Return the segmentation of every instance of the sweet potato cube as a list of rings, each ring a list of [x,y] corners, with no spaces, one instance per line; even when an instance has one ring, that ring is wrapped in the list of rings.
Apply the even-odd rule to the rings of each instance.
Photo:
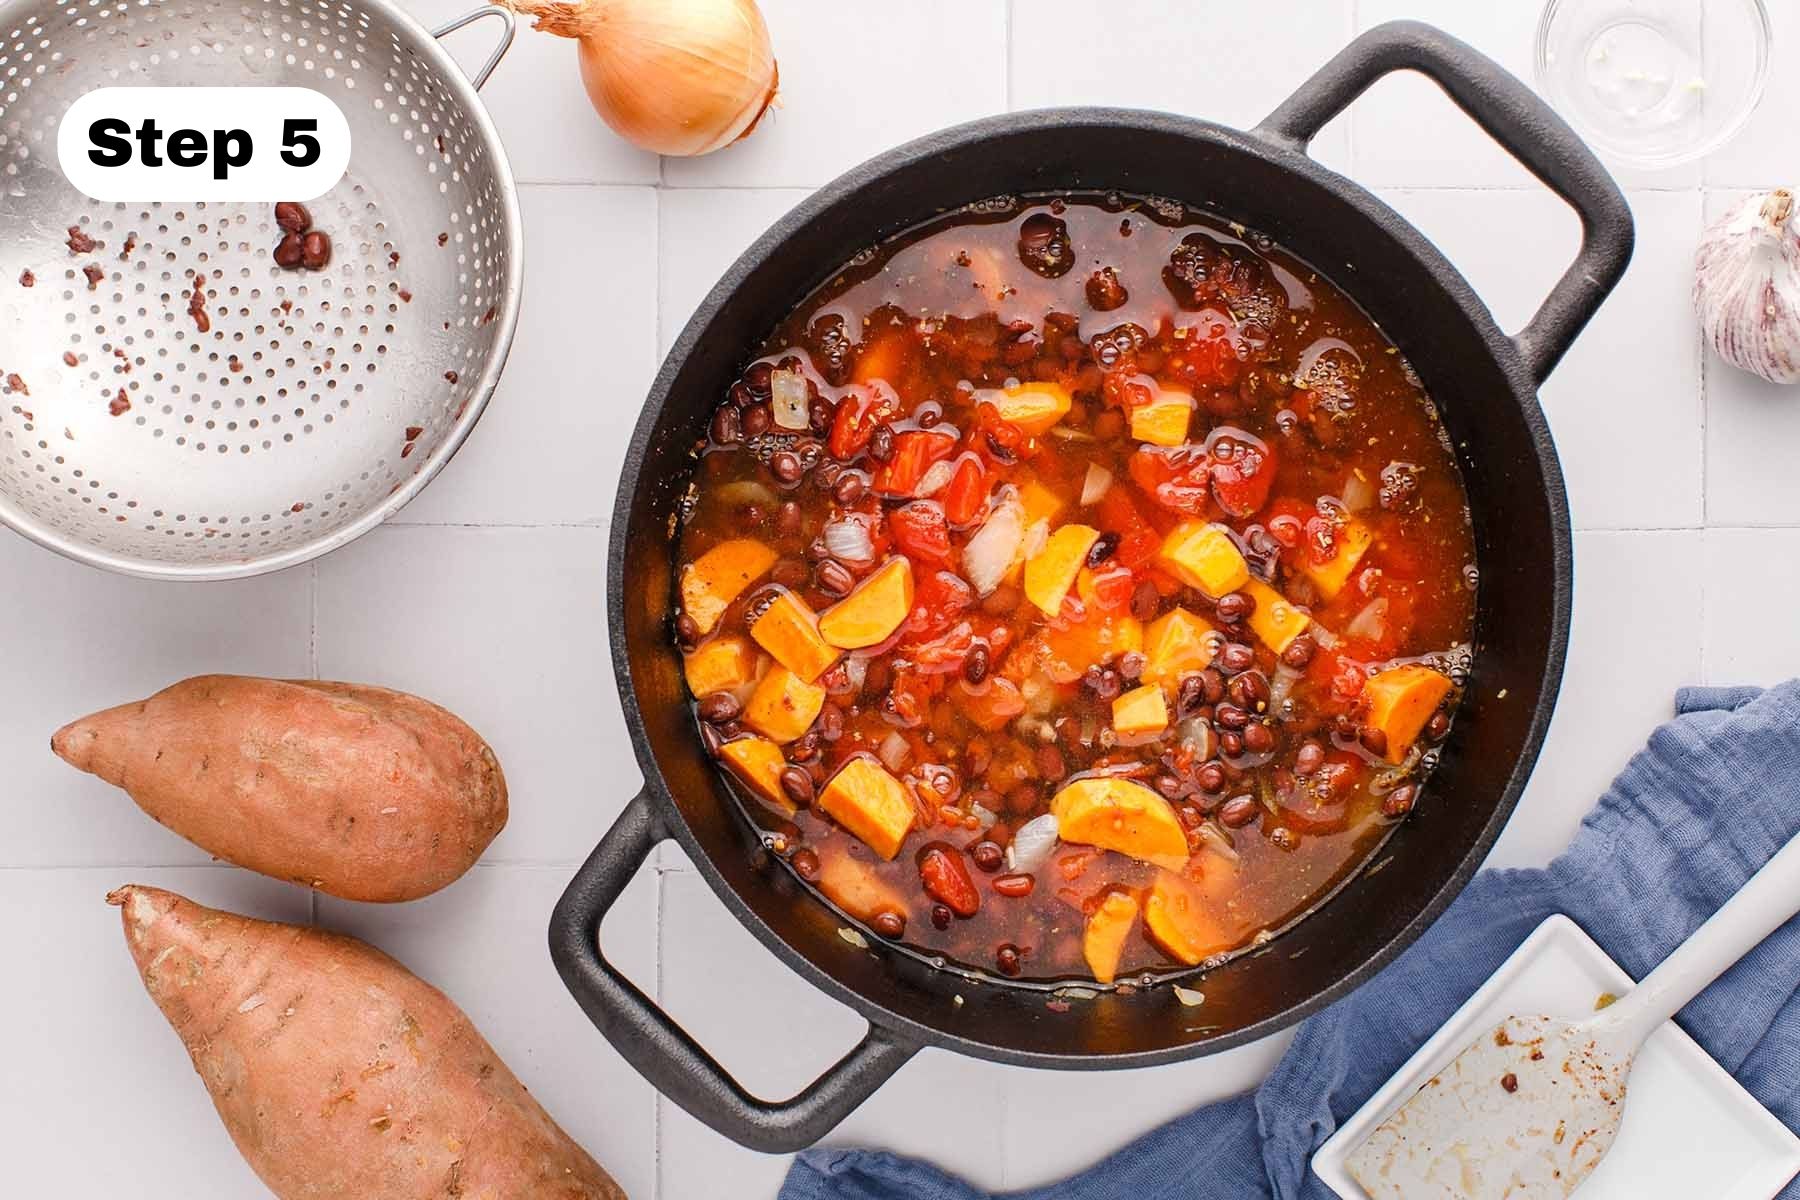
[[[1227,530],[1220,525],[1189,520],[1178,525],[1165,537],[1159,556],[1161,564],[1184,583],[1215,599],[1240,589],[1250,578],[1248,563]]]
[[[1373,533],[1366,524],[1359,520],[1352,518],[1336,531],[1335,552],[1332,558],[1323,564],[1314,563],[1309,555],[1301,555],[1300,569],[1315,585],[1323,598],[1329,600],[1340,593],[1375,539]]]
[[[980,400],[994,407],[1001,418],[1030,436],[1042,435],[1059,422],[1071,410],[1072,398],[1067,389],[1054,382],[1027,382],[1003,389],[984,391]]]
[[[1151,938],[1162,950],[1177,961],[1190,966],[1232,948],[1233,941],[1214,912],[1209,901],[1194,884],[1168,870],[1159,873],[1143,905],[1144,924]]]
[[[806,732],[817,718],[826,696],[825,688],[803,680],[786,666],[776,665],[767,672],[752,693],[744,709],[744,722],[777,743],[791,742]]]
[[[722,636],[706,642],[684,658],[684,673],[691,693],[698,699],[717,692],[735,691],[755,679],[756,653],[747,638]]]
[[[1185,833],[1169,801],[1147,787],[1126,779],[1096,776],[1078,780],[1065,786],[1052,798],[1051,811],[1058,819],[1060,837],[1066,842],[1091,845],[1172,869],[1180,869],[1190,857]]]
[[[809,684],[839,659],[839,651],[826,642],[819,632],[817,618],[808,605],[792,592],[783,591],[751,628],[752,637],[781,664]]]
[[[1119,695],[1112,703],[1112,722],[1114,730],[1121,735],[1135,737],[1160,734],[1169,725],[1169,711],[1162,688],[1152,682]]]
[[[1019,488],[1019,500],[1024,513],[1023,526],[1028,529],[1038,521],[1054,521],[1065,506],[1066,499],[1033,477],[1025,481]]]
[[[1083,938],[1083,953],[1090,970],[1098,983],[1109,984],[1115,980],[1124,945],[1137,919],[1140,905],[1129,893],[1114,891],[1108,893],[1086,922]]]
[[[1192,415],[1195,409],[1194,397],[1184,392],[1163,390],[1151,402],[1133,407],[1130,413],[1130,434],[1137,440],[1160,446],[1171,447],[1186,443]]]
[[[1145,666],[1141,677],[1144,682],[1168,690],[1175,688],[1184,674],[1204,669],[1215,656],[1218,641],[1211,626],[1203,619],[1183,608],[1178,607],[1150,622],[1144,636]]]
[[[733,773],[763,799],[792,814],[796,807],[788,798],[780,783],[780,777],[787,764],[781,749],[772,742],[761,737],[747,736],[732,740],[721,747],[720,754]]]
[[[775,550],[757,539],[731,539],[714,546],[680,571],[680,588],[683,611],[694,620],[701,634],[711,632],[728,605],[747,587],[771,568],[779,556]]]
[[[1273,588],[1257,579],[1250,579],[1242,589],[1256,602],[1249,618],[1250,629],[1278,656],[1311,625],[1311,618],[1289,602]]]
[[[827,784],[818,799],[818,807],[884,858],[890,860],[896,856],[915,819],[916,808],[905,786],[870,756],[858,756],[847,761]]]
[[[883,912],[892,912],[904,917],[910,916],[908,903],[899,890],[876,874],[869,864],[852,857],[840,846],[835,851],[821,846],[818,886],[825,896],[854,919],[867,922]]]
[[[820,614],[818,624],[819,633],[830,645],[844,649],[854,649],[876,645],[887,639],[911,613],[914,596],[914,582],[910,560],[903,556],[896,556],[865,579],[841,600]]]
[[[1142,652],[1144,645],[1144,629],[1142,623],[1130,615],[1110,615],[1090,609],[1083,621],[1051,624],[1044,632],[1045,657],[1042,662],[1051,679],[1058,683],[1072,683],[1090,667],[1132,652]]]
[[[1041,551],[1026,561],[1024,572],[1024,590],[1028,598],[1046,614],[1054,616],[1060,611],[1062,604],[1099,533],[1095,528],[1078,524],[1067,524],[1051,533]]]
[[[1006,679],[991,675],[977,687],[959,679],[950,689],[951,700],[966,719],[985,731],[994,732],[1004,728],[1025,712],[1024,700],[1017,686]]]
[[[1425,725],[1451,690],[1451,681],[1440,673],[1420,664],[1407,664],[1382,670],[1364,684],[1364,693],[1369,705],[1368,723],[1382,730],[1387,739],[1386,760],[1392,763],[1400,763]]]

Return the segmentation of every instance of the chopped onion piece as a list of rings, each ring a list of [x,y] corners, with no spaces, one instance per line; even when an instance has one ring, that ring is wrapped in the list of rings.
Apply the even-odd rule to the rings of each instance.
[[[805,377],[796,371],[778,369],[771,372],[771,413],[775,425],[790,432],[809,429],[809,391]]]
[[[1219,745],[1217,732],[1210,723],[1196,718],[1190,718],[1180,723],[1177,730],[1180,741],[1192,751],[1195,761],[1203,763],[1217,755]]]
[[[1347,478],[1339,498],[1342,502],[1344,508],[1353,513],[1364,511],[1373,507],[1378,499],[1376,483],[1365,474],[1353,469]]]
[[[980,830],[984,831],[992,827],[998,820],[998,815],[979,803],[971,803],[970,812],[978,821]]]
[[[1204,822],[1197,828],[1198,835],[1208,848],[1234,864],[1240,861],[1240,855],[1235,849],[1228,834],[1211,822]]]
[[[1385,597],[1377,597],[1366,604],[1344,629],[1344,636],[1355,639],[1379,642],[1386,638],[1388,602]]]
[[[1294,685],[1301,676],[1302,672],[1279,661],[1270,684],[1270,696],[1266,710],[1279,715],[1285,711]]]
[[[877,756],[885,767],[891,772],[897,774],[903,770],[911,755],[911,748],[905,737],[896,730],[891,730],[883,739],[877,748]]]
[[[965,545],[963,555],[964,574],[979,596],[986,597],[997,588],[1016,559],[1023,536],[1023,508],[1015,493],[1008,492],[993,509],[986,521]]]
[[[1181,1004],[1188,1007],[1198,1007],[1204,1003],[1205,998],[1202,992],[1177,985],[1172,985],[1173,992]]]
[[[1110,487],[1114,477],[1107,468],[1090,462],[1085,476],[1079,502],[1081,506],[1089,506],[1098,502]]]
[[[913,493],[916,498],[928,498],[934,496],[948,486],[954,474],[954,468],[950,460],[940,460],[932,465],[920,480]]]
[[[860,949],[869,949],[868,942],[858,931],[847,927],[839,927],[837,931],[839,937],[851,945]]]
[[[853,695],[860,692],[865,682],[870,659],[866,656],[850,655],[845,658],[844,665],[846,685],[843,694]]]
[[[1008,868],[1011,873],[1034,874],[1048,859],[1057,842],[1059,834],[1059,820],[1052,814],[1045,813],[1027,822],[1016,830],[1006,852]]]
[[[1029,559],[1037,556],[1045,547],[1049,534],[1048,520],[1041,519],[1034,523],[1025,531],[1022,549],[1024,558]]]
[[[715,490],[714,495],[726,505],[736,507],[752,505],[775,506],[778,502],[776,494],[767,486],[759,481],[751,479],[735,481],[723,484]]]
[[[850,562],[859,563],[871,561],[874,556],[874,547],[867,527],[861,520],[845,519],[828,523],[822,530],[822,538],[826,548],[833,557]]]

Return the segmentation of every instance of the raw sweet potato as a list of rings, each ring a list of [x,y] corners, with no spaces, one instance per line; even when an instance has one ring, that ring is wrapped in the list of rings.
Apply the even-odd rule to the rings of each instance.
[[[70,764],[125,789],[150,816],[214,855],[244,867],[352,900],[390,902],[424,897],[460,877],[505,825],[508,809],[505,779],[491,748],[459,718],[426,701],[400,692],[352,684],[203,675],[174,685],[146,700],[94,714],[61,729],[52,738],[52,749]]]
[[[160,889],[128,884],[107,897],[121,908],[126,941],[148,992],[183,1041],[238,1151],[280,1200],[623,1200],[625,1193],[588,1154],[561,1130],[448,998],[383,953],[355,939],[314,928],[259,921],[207,908]]]

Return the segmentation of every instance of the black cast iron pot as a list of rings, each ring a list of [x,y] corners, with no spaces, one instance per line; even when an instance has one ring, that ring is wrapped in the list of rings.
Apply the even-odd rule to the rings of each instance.
[[[563,979],[598,1029],[658,1089],[717,1130],[753,1148],[783,1152],[815,1142],[926,1044],[1027,1067],[1134,1068],[1213,1053],[1277,1031],[1354,989],[1417,937],[1471,877],[1512,811],[1538,753],[1562,673],[1572,586],[1569,518],[1562,478],[1536,390],[1623,273],[1633,244],[1632,220],[1620,191],[1569,128],[1516,80],[1468,47],[1427,26],[1397,22],[1362,35],[1248,133],[1167,114],[1105,109],[1035,111],[992,118],[926,137],[859,166],[786,215],[726,273],[685,329],[654,382],[626,460],[612,533],[608,588],[610,635],[620,693],[646,783],[567,889],[551,921],[550,948]],[[987,196],[1106,190],[1175,197],[1267,233],[1320,268],[1371,314],[1417,369],[1453,436],[1471,502],[1480,571],[1476,664],[1453,732],[1424,802],[1365,869],[1292,931],[1206,975],[1203,1009],[1184,1008],[1166,987],[1049,1008],[1042,992],[936,972],[904,952],[856,949],[837,934],[845,919],[805,894],[760,851],[700,747],[670,636],[673,510],[711,411],[773,323],[857,252],[950,209]],[[1579,256],[1523,331],[1509,338],[1459,274],[1423,236],[1367,192],[1313,162],[1305,152],[1314,134],[1377,78],[1403,68],[1421,71],[1579,214],[1584,232]],[[868,1036],[799,1095],[777,1104],[756,1099],[600,955],[600,919],[657,843],[674,837],[736,917],[792,969],[869,1020]]]

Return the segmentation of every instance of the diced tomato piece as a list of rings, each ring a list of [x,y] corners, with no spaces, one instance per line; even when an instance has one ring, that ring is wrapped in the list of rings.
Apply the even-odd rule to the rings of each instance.
[[[976,406],[972,425],[977,436],[971,436],[971,442],[987,465],[1010,465],[1026,455],[1030,447],[1030,438],[1015,425],[1001,418],[995,406],[984,403]]]
[[[1234,517],[1247,518],[1259,511],[1267,501],[1275,479],[1276,461],[1273,449],[1260,439],[1237,430],[1219,429],[1209,436],[1207,446],[1213,495],[1222,509]]]
[[[938,673],[959,669],[976,642],[971,622],[961,621],[949,629],[927,640],[911,644],[908,652],[919,670],[929,673]]]
[[[975,602],[973,587],[952,572],[939,570],[923,573],[915,582],[914,606],[909,621],[909,637],[928,638],[944,630]]]
[[[960,680],[952,687],[950,694],[965,717],[979,728],[990,732],[1000,730],[1024,712],[1024,702],[1019,689],[1007,679],[991,676],[979,686],[973,687]]]
[[[1129,609],[1136,586],[1136,580],[1131,570],[1120,562],[1116,550],[1113,559],[1092,571],[1091,587],[1095,605],[1104,613],[1117,614]]]
[[[916,568],[944,566],[950,561],[950,535],[943,507],[935,501],[921,499],[892,510],[888,517],[888,525],[896,547],[913,562]]]
[[[1156,399],[1159,389],[1154,379],[1146,375],[1113,370],[1105,375],[1102,388],[1103,399],[1108,406],[1117,408],[1129,414],[1132,409],[1149,403]]]
[[[1341,644],[1328,651],[1322,650],[1315,654],[1307,669],[1307,675],[1328,691],[1332,699],[1341,702],[1351,701],[1360,695],[1367,677],[1365,662],[1354,656],[1348,644]]]
[[[1203,447],[1189,446],[1169,448],[1142,446],[1128,459],[1128,473],[1135,484],[1161,507],[1192,516],[1205,516],[1213,498],[1209,478],[1211,459]]]
[[[1263,523],[1269,531],[1284,548],[1291,550],[1300,546],[1304,540],[1306,522],[1316,515],[1316,509],[1290,497],[1280,497],[1272,501]]]
[[[889,462],[881,465],[874,474],[873,487],[880,494],[891,496],[910,496],[914,494],[924,476],[933,464],[949,455],[955,447],[955,439],[950,433],[938,430],[912,430],[894,435],[894,454]]]
[[[1163,371],[1192,390],[1236,386],[1242,367],[1230,329],[1221,323],[1215,323],[1200,331],[1191,331],[1200,335],[1182,339],[1176,343],[1180,348],[1168,356]]]
[[[899,408],[892,391],[884,386],[876,385],[848,393],[837,405],[827,440],[827,448],[832,457],[842,462],[851,461],[866,449],[877,426],[896,417]]]
[[[1337,525],[1330,517],[1316,513],[1304,521],[1301,545],[1309,561],[1316,565],[1323,565],[1331,561],[1337,554]]]
[[[1108,489],[1097,505],[1097,517],[1101,530],[1118,534],[1120,541],[1112,560],[1133,572],[1154,560],[1160,548],[1161,537],[1139,510],[1126,489],[1114,486]]]
[[[965,450],[956,458],[951,480],[943,494],[943,505],[945,516],[951,525],[960,527],[969,524],[984,511],[989,492],[987,473],[980,456],[974,452]]]

